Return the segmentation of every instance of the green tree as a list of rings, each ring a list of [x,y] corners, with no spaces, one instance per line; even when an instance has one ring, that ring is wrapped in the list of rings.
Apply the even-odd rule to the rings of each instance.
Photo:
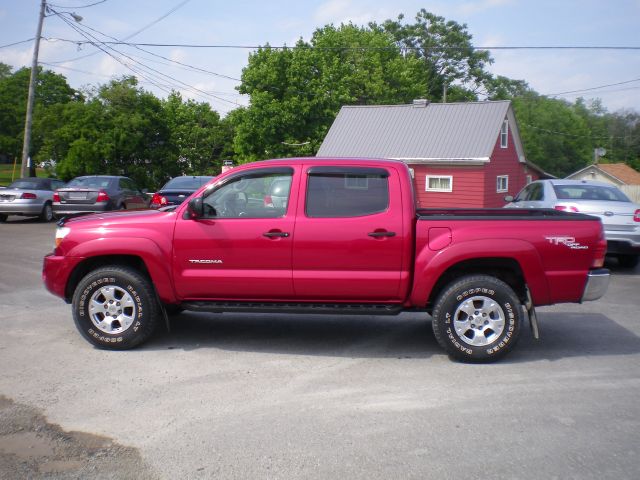
[[[199,175],[219,173],[223,152],[228,151],[228,145],[231,141],[227,130],[218,113],[212,110],[210,105],[206,103],[198,103],[192,100],[183,101],[179,93],[173,92],[162,104],[169,133],[170,148],[178,166],[182,173]]]
[[[578,114],[570,103],[562,100],[548,98],[532,93],[525,96],[514,98],[513,103],[527,158],[555,176],[563,177],[584,167],[590,162],[592,156],[591,141],[591,133],[585,119]]]
[[[427,98],[433,101],[441,101],[446,95],[446,101],[458,101],[475,100],[478,94],[486,90],[486,82],[492,77],[486,70],[486,66],[493,62],[488,52],[474,49],[472,42],[472,36],[467,29],[467,25],[455,22],[422,9],[415,15],[415,23],[405,23],[403,13],[395,20],[387,20],[380,26],[374,23],[369,25],[375,30],[383,30],[392,35],[398,46],[402,49],[406,56],[418,58],[424,63]]]
[[[22,68],[13,73],[7,65],[0,63],[0,154],[4,154],[13,160],[20,157],[22,149],[30,69]],[[34,111],[34,125],[32,137],[31,156],[35,159],[42,144],[42,137],[37,128],[37,124],[46,113],[47,109],[55,105],[81,100],[79,94],[68,85],[64,76],[40,68],[37,78]]]
[[[294,47],[281,50],[263,47],[250,55],[248,65],[244,68],[239,92],[250,95],[251,105],[234,115],[235,129],[234,148],[237,156],[244,161],[275,157],[311,155],[316,152],[341,106],[359,104],[406,103],[423,94],[422,69],[419,59],[403,57],[390,35],[380,30],[375,31],[350,24],[337,27],[329,26],[316,30],[308,43],[301,40]]]

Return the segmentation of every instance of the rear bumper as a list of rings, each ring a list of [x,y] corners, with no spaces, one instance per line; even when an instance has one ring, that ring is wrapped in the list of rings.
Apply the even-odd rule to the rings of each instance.
[[[22,203],[15,201],[17,202],[0,202],[0,213],[11,215],[36,216],[40,214],[43,210],[44,202],[40,203]]]
[[[53,203],[53,213],[58,217],[70,215],[74,215],[90,213],[100,213],[111,210],[111,205],[107,202],[99,204],[89,204],[85,205],[79,204],[69,204]]]
[[[596,300],[602,297],[607,291],[610,279],[610,273],[608,269],[599,269],[595,270],[591,270],[588,275],[587,280],[581,301],[582,302]]]

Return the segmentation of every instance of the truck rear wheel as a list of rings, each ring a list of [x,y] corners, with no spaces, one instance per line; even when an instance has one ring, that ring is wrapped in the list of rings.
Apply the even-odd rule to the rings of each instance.
[[[126,267],[112,266],[97,269],[91,272],[81,280],[75,290],[72,303],[73,317],[79,332],[91,343],[100,348],[114,350],[122,350],[132,348],[146,341],[153,333],[157,326],[160,310],[153,287],[150,282],[137,271]]]
[[[460,360],[472,362],[489,362],[497,360],[509,352],[514,346],[518,338],[523,320],[523,312],[520,301],[509,285],[494,277],[486,275],[473,275],[460,278],[448,285],[438,297],[434,306],[432,323],[434,334],[439,344],[453,357]]]

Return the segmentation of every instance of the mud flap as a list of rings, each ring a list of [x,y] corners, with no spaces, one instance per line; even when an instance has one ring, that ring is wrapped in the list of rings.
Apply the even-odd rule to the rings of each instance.
[[[534,338],[534,339],[538,340],[540,338],[537,317],[530,293],[529,289],[526,287],[526,300],[523,306],[525,309],[528,315],[531,332]]]

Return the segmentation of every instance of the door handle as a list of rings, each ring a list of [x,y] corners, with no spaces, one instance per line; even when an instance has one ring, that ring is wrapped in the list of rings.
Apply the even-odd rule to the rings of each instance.
[[[266,232],[262,234],[264,235],[263,236],[270,238],[285,237],[283,238],[289,237],[289,233],[285,232]]]
[[[397,234],[395,232],[381,231],[379,232],[375,231],[377,232],[372,232],[368,233],[368,236],[376,238],[385,237],[393,237]]]

